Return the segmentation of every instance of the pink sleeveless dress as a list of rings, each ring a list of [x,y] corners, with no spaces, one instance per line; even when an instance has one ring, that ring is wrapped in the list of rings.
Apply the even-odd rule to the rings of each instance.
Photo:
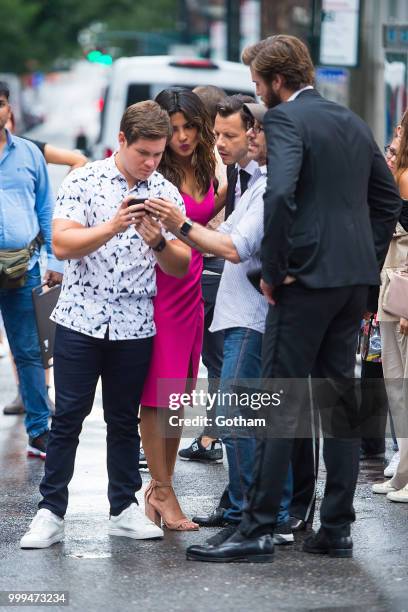
[[[153,353],[140,404],[146,406],[169,408],[169,393],[184,393],[186,389],[186,378],[196,379],[198,371],[203,339],[204,321],[204,312],[201,285],[201,278],[203,263],[201,253],[192,248],[192,256],[188,272],[183,278],[179,279],[166,274],[156,265],[157,294],[153,301],[154,307],[154,319],[156,326],[156,334],[153,341]],[[212,185],[203,200],[199,203],[189,195],[182,193],[187,217],[205,226],[214,214],[214,191]]]

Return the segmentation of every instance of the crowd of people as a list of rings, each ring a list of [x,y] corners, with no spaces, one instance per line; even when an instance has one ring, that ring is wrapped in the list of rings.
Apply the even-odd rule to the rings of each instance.
[[[92,409],[97,382],[100,378],[107,435],[109,535],[142,539],[162,538],[164,529],[190,531],[205,527],[222,528],[204,544],[187,548],[187,560],[215,562],[272,562],[276,545],[293,543],[295,531],[310,529],[314,515],[321,426],[327,479],[320,511],[320,528],[304,540],[304,552],[351,558],[353,546],[350,529],[355,517],[353,505],[363,434],[354,417],[359,413],[353,379],[358,335],[362,319],[380,320],[385,385],[400,452],[393,461],[392,479],[372,486],[375,493],[385,493],[391,501],[408,501],[408,464],[406,387],[408,319],[389,313],[387,299],[394,272],[406,267],[408,226],[403,200],[408,199],[408,115],[404,116],[384,157],[366,124],[348,109],[323,98],[315,88],[314,69],[307,47],[296,37],[279,34],[246,48],[242,56],[262,103],[241,94],[229,96],[216,87],[166,88],[153,100],[139,102],[127,108],[119,125],[118,148],[110,158],[84,164],[70,172],[61,185],[54,208],[43,157],[35,144],[16,137],[5,127],[11,112],[6,85],[0,83],[0,171],[4,177],[3,228],[0,240],[0,305],[17,372],[29,439],[29,452],[46,459],[39,508],[20,544],[21,548],[45,548],[63,539],[68,496],[82,424]],[[278,408],[269,405],[265,430],[206,427],[189,447],[179,450],[184,408],[177,409],[177,425],[170,424],[169,396],[193,393],[201,357],[208,370],[209,389],[233,398],[228,408],[220,402],[206,413],[240,417],[244,412],[235,389],[246,379],[285,396]],[[172,485],[176,458],[214,462],[222,460],[224,447],[228,462],[228,484],[211,514],[186,517]],[[61,294],[51,319],[56,323],[54,354],[55,411],[49,431],[47,393],[29,293],[40,282],[39,241],[44,241],[49,259],[45,279],[50,286],[62,282]],[[141,511],[135,495],[142,487],[140,440],[151,478],[145,492],[145,512]],[[7,263],[11,253],[19,258],[26,256],[18,271]],[[381,268],[383,277],[378,301]]]

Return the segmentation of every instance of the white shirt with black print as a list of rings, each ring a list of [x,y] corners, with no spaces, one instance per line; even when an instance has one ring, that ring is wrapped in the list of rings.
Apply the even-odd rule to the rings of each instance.
[[[104,338],[109,327],[109,340],[138,339],[155,335],[152,298],[156,294],[155,257],[152,250],[144,241],[134,227],[130,226],[127,230],[116,235],[94,252],[79,259],[70,259],[65,262],[63,282],[60,298],[50,318],[58,324],[96,338]],[[97,226],[112,219],[124,198],[129,195],[137,197],[161,197],[176,204],[185,213],[183,200],[177,188],[156,171],[147,180],[138,182],[130,191],[126,180],[117,168],[114,155],[107,159],[90,163],[71,172],[64,180],[59,191],[53,218],[76,221],[85,227]],[[174,235],[164,230],[163,234],[168,240],[175,239]]]

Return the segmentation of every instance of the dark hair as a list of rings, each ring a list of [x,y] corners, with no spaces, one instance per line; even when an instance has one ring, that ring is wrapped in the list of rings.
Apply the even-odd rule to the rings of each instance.
[[[120,125],[120,129],[124,134],[128,145],[132,144],[140,138],[151,140],[157,140],[165,137],[168,142],[172,134],[172,129],[168,114],[162,109],[160,105],[153,101],[147,100],[132,105],[128,107],[122,117]]]
[[[162,90],[154,99],[170,116],[179,112],[183,114],[187,121],[193,125],[198,131],[198,144],[192,156],[191,162],[197,184],[202,194],[207,193],[214,181],[216,162],[214,150],[215,138],[209,114],[199,96],[189,90],[177,87]],[[167,145],[158,169],[162,174],[180,190],[186,175],[171,148]]]
[[[0,81],[0,96],[4,96],[8,101],[9,99],[10,93],[8,84],[4,81]]]
[[[217,112],[221,117],[226,118],[234,114],[239,113],[242,121],[243,126],[246,128],[248,121],[248,115],[243,106],[246,103],[256,103],[256,99],[251,96],[243,94],[236,94],[226,97],[224,101],[217,105]]]
[[[253,69],[260,74],[263,79],[268,82],[272,81],[275,76],[279,74],[285,79],[285,85],[288,89],[296,91],[307,85],[314,85],[315,81],[315,76],[314,67],[308,50],[305,44],[297,37],[288,35],[276,35],[262,41],[258,45],[257,53],[253,54],[250,48],[246,51],[246,57],[250,58],[254,55],[250,63]]]
[[[214,124],[217,111],[217,105],[223,101],[227,96],[224,90],[216,86],[210,85],[204,86],[198,86],[193,89],[193,93],[199,96],[207,110],[209,114],[213,124]]]
[[[400,133],[400,138],[397,156],[396,157],[395,168],[394,172],[397,184],[398,184],[400,180],[402,175],[408,168],[408,113],[406,110],[402,118],[400,126],[401,130]]]

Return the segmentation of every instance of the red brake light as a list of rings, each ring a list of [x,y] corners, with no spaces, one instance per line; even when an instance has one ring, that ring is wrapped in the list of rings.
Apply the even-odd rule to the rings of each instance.
[[[175,67],[185,68],[208,69],[215,70],[220,67],[212,61],[208,59],[197,58],[193,59],[186,59],[181,59],[172,61],[169,65]]]
[[[113,154],[113,150],[109,148],[105,148],[103,156],[105,157],[103,158],[107,158],[109,157]]]
[[[104,97],[103,99],[102,97],[98,99],[97,105],[99,112],[102,112],[104,107],[104,102],[105,104]]]

